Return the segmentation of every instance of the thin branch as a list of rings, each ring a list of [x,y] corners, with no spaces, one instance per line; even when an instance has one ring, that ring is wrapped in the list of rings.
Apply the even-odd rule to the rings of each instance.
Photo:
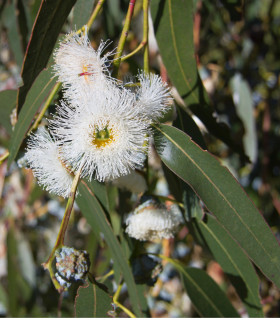
[[[124,311],[130,318],[136,318],[136,316],[128,309],[120,303],[117,301],[119,297],[121,289],[123,284],[120,284],[117,289],[113,297],[113,303],[118,307]]]
[[[3,155],[0,156],[0,164],[8,158],[10,153],[9,153],[8,149],[7,151],[5,151]]]
[[[44,269],[48,269],[52,280],[55,287],[60,293],[64,290],[63,288],[56,279],[54,273],[54,271],[52,265],[55,255],[56,250],[62,247],[63,248],[65,235],[68,225],[74,203],[76,193],[79,181],[80,181],[80,177],[83,166],[83,162],[82,160],[80,167],[73,180],[70,193],[66,207],[64,215],[60,228],[56,241],[56,242],[48,259],[46,263],[41,264],[43,265]]]
[[[124,25],[119,42],[117,49],[117,52],[114,58],[115,73],[116,73],[117,75],[121,60],[121,56],[123,52],[124,47],[128,34],[133,14],[135,4],[136,0],[131,0],[129,4],[129,6],[126,17]]]
[[[91,27],[93,23],[101,9],[105,1],[106,0],[99,0],[92,14],[87,23],[88,30]]]
[[[53,89],[49,95],[48,98],[45,103],[36,120],[32,126],[29,130],[27,134],[27,135],[31,135],[30,134],[33,130],[37,129],[40,123],[52,101],[56,93],[59,91],[61,84],[60,82],[57,82]]]
[[[149,45],[148,41],[149,27],[149,0],[143,0],[143,41],[141,42],[145,42],[144,57],[144,70],[148,75],[149,71]]]

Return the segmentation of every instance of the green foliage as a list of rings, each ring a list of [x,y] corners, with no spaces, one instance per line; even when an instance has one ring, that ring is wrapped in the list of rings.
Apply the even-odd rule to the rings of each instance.
[[[19,317],[53,317],[60,316],[93,317],[134,316],[219,317],[236,317],[247,314],[251,317],[280,316],[277,309],[280,284],[279,213],[280,164],[279,143],[279,113],[280,33],[279,29],[280,5],[275,1],[252,0],[246,3],[240,0],[215,1],[165,0],[150,0],[153,24],[159,52],[151,39],[150,66],[152,72],[160,72],[164,79],[177,89],[182,101],[175,95],[176,112],[173,122],[153,125],[155,157],[152,151],[142,173],[149,187],[144,196],[157,196],[168,205],[175,200],[180,206],[185,221],[173,240],[139,242],[125,234],[124,217],[139,204],[142,194],[133,193],[106,182],[81,180],[76,199],[78,208],[74,207],[66,239],[72,246],[89,250],[91,263],[89,281],[72,284],[67,294],[58,295],[41,264],[51,252],[66,202],[33,187],[31,170],[19,170],[13,162],[24,149],[24,141],[43,104],[48,100],[46,118],[56,111],[54,106],[63,96],[63,91],[51,95],[56,83],[52,73],[52,54],[60,36],[87,23],[94,9],[102,5],[103,1],[73,0],[3,1],[0,7],[2,38],[7,42],[0,49],[2,54],[0,68],[1,80],[16,74],[13,85],[7,84],[0,93],[0,121],[1,145],[8,146],[9,158],[0,168],[0,227],[4,237],[0,239],[0,252],[7,250],[7,257],[0,257],[7,262],[6,274],[1,268],[0,305],[4,316]],[[93,47],[97,47],[101,39],[109,35],[113,43],[111,49],[117,46],[128,7],[134,2],[115,0],[105,2],[89,32]],[[143,1],[137,1],[130,29],[125,32],[127,39],[123,56],[132,52],[141,42],[143,24],[141,14]],[[143,50],[124,61],[118,71],[123,76],[143,67]],[[149,270],[145,264],[150,258],[149,253],[159,258]],[[10,114],[17,107],[17,122],[12,129]],[[180,302],[187,293],[195,310]],[[213,275],[210,268],[212,262],[217,262],[221,269]],[[5,47],[9,45],[9,59],[5,62]],[[133,268],[137,263],[137,273]]]
[[[158,153],[165,164],[182,179],[189,184],[202,200],[210,212],[212,212],[232,236],[241,246],[258,267],[262,270],[265,275],[280,288],[280,271],[279,267],[280,257],[280,248],[275,238],[260,214],[238,183],[226,168],[222,167],[215,158],[192,142],[189,137],[179,130],[170,126],[164,125],[160,125],[155,127],[156,132],[155,143]],[[263,237],[260,241],[260,233]],[[184,170],[187,166],[188,170]]]
[[[114,234],[109,222],[106,217],[105,213],[102,208],[98,201],[94,195],[94,190],[88,185],[81,184],[79,190],[79,191],[82,196],[77,198],[78,204],[86,218],[88,222],[96,233],[98,229],[103,233],[106,240],[111,250],[111,254],[114,260],[120,268],[127,285],[134,311],[136,315],[141,316],[140,297],[139,299],[138,294],[134,280],[126,258],[120,245]]]
[[[18,120],[16,124],[11,138],[10,145],[10,150],[9,163],[10,165],[16,156],[21,144],[31,125],[35,115],[38,111],[43,102],[46,100],[51,90],[55,86],[56,81],[51,75],[51,68],[48,68],[40,73],[27,95],[26,100],[21,112],[20,112]]]
[[[81,318],[108,318],[109,316],[108,312],[112,310],[112,299],[106,291],[96,284],[93,284],[88,282],[85,286],[81,286],[78,291],[75,302],[75,316]]]
[[[24,84],[19,90],[18,94],[17,113],[19,113],[25,101],[27,94],[38,75],[46,66],[53,50],[60,31],[72,8],[76,1],[77,0],[62,1],[64,0],[52,0],[50,1],[42,1],[34,24],[32,30],[31,37],[29,41],[28,46],[24,59],[21,76]]]
[[[209,104],[209,100],[197,70],[193,38],[193,6],[192,1],[185,0],[183,1],[176,1],[168,0],[166,1],[158,0],[152,2],[151,7],[155,32],[156,37],[164,64],[167,69],[170,78],[172,82],[176,87],[186,106],[203,121],[208,130],[230,146],[236,151],[242,153],[242,151],[232,139],[230,135],[230,131],[226,126],[219,123],[213,116],[214,108]]]
[[[221,318],[232,317],[236,318],[240,316],[239,315],[230,303],[226,296],[216,283],[202,270],[194,268],[186,268],[182,270],[182,276],[185,287],[194,305],[200,316],[205,317],[217,317]]]
[[[248,258],[244,252],[225,230],[217,221],[215,218],[208,214],[205,221],[197,220],[193,220],[191,226],[193,229],[194,234],[200,238],[203,245],[210,248],[216,261],[220,264],[222,268],[227,274],[239,295],[239,296],[244,302],[249,315],[252,317],[263,317],[259,295],[259,280],[256,274],[256,272]]]

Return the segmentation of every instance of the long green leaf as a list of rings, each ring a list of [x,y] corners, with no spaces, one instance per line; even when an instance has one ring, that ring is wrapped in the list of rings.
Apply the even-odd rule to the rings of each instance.
[[[208,97],[198,73],[196,63],[193,39],[193,1],[187,0],[153,0],[151,3],[151,9],[155,33],[157,41],[163,61],[168,73],[169,77],[183,99],[187,107],[202,120],[210,132],[230,146],[234,150],[243,155],[244,153],[240,145],[232,140],[229,128],[224,124],[218,123],[213,114],[214,109],[209,103]]]
[[[135,312],[137,316],[143,316],[142,313],[140,298],[138,297],[136,285],[134,281],[132,273],[127,260],[123,251],[118,241],[113,232],[111,225],[110,225],[102,208],[94,194],[94,190],[91,190],[91,186],[81,183],[79,189],[79,195],[77,198],[77,202],[83,214],[86,218],[88,222],[94,230],[97,225],[99,229],[103,233],[106,241],[111,251],[114,262],[118,264],[123,273],[123,276],[126,282],[132,305]]]
[[[24,84],[19,90],[18,94],[17,113],[19,113],[25,101],[28,92],[37,76],[46,66],[53,50],[60,31],[74,4],[75,4],[76,0],[47,0],[49,1],[42,0],[37,16],[32,29],[31,35],[25,55],[21,74]]]
[[[229,301],[225,294],[215,282],[203,270],[195,268],[185,268],[176,260],[159,255],[159,257],[165,259],[173,265],[181,274],[185,288],[190,298],[198,313],[203,317],[239,317],[238,313],[233,307]]]
[[[50,67],[40,73],[28,94],[24,105],[21,112],[20,112],[18,120],[16,124],[11,138],[10,145],[10,154],[8,164],[9,166],[16,156],[18,151],[25,136],[30,126],[35,115],[43,102],[47,97],[49,93],[54,86],[56,82],[55,78],[51,78],[51,72]]]
[[[16,5],[15,1],[11,1],[6,7],[4,10],[3,14],[4,18],[4,24],[7,29],[8,40],[16,61],[19,66],[22,64],[23,58],[23,49],[21,45],[19,31],[18,33],[17,18],[16,9]]]
[[[181,109],[177,106],[176,110],[177,112],[177,117],[175,121],[173,122],[173,126],[181,130],[189,135],[201,148],[206,149],[207,149],[207,147],[202,134],[199,128],[196,123],[193,119],[185,110]]]
[[[280,248],[278,243],[262,216],[253,204],[239,184],[226,168],[222,166],[217,159],[194,143],[185,133],[173,127],[166,125],[159,125],[155,127],[155,140],[156,148],[162,160],[170,169],[191,186],[208,208],[217,218],[219,222],[223,225],[233,238],[237,241],[247,254],[266,276],[280,288]]]
[[[217,221],[214,217],[207,215],[207,218],[205,222],[201,221],[195,221],[193,224],[199,233],[204,239],[206,244],[210,249],[213,254],[215,259],[221,266],[223,270],[229,277],[241,299],[245,304],[247,310],[250,317],[263,317],[262,307],[260,302],[259,291],[259,281],[254,268],[246,255],[243,251],[220,224]]]
[[[85,286],[79,287],[75,301],[75,316],[85,318],[105,318],[109,317],[108,312],[112,310],[112,298],[110,295],[97,285],[88,282]]]
[[[224,293],[211,277],[206,274],[205,271],[195,268],[184,268],[184,272],[183,270],[182,273],[184,285],[189,296],[191,300],[199,314],[203,317],[220,317],[224,318],[229,317],[239,317],[238,313],[233,307]]]
[[[72,29],[76,29],[77,30],[81,28],[82,26],[86,24],[90,16],[93,9],[94,0],[78,0],[77,1],[74,7],[73,14]]]

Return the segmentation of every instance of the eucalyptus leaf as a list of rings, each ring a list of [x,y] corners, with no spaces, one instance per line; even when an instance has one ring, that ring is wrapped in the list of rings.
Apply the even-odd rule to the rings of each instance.
[[[193,39],[193,3],[189,0],[171,1],[173,0],[153,0],[151,3],[151,10],[153,21],[154,29],[157,41],[163,61],[168,73],[168,75],[184,101],[186,106],[202,121],[210,132],[227,144],[235,151],[243,156],[244,152],[239,144],[232,140],[231,133],[228,127],[224,124],[220,122],[213,116],[214,112],[214,108],[210,103],[209,99],[198,73],[196,62]]]
[[[200,269],[194,268],[185,268],[182,272],[183,283],[188,294],[198,313],[203,317],[219,317],[223,318],[230,317],[236,318],[240,316],[238,314],[229,301],[225,294],[209,275],[208,277],[206,272]]]
[[[228,233],[218,222],[215,218],[208,214],[204,221],[193,221],[193,225],[200,236],[204,237],[205,244],[211,251],[216,261],[219,263],[223,270],[229,277],[239,296],[244,303],[250,317],[264,317],[259,295],[259,280],[255,270],[245,253],[231,237]]]
[[[180,263],[173,259],[162,256],[160,257],[165,259],[172,264],[181,274],[184,286],[195,308],[199,314],[203,317],[239,317],[237,311],[235,310],[222,290],[206,272],[202,270],[197,268],[183,267]]]
[[[137,316],[142,316],[143,307],[141,307],[141,301],[138,295],[136,287],[131,270],[128,264],[128,260],[127,260],[118,240],[114,234],[111,226],[109,222],[106,217],[106,215],[98,201],[95,196],[91,185],[87,185],[83,183],[79,187],[79,195],[76,200],[83,214],[86,218],[88,222],[91,226],[93,230],[96,230],[96,227],[103,233],[106,241],[111,251],[112,257],[115,264],[118,264],[118,268],[122,271],[124,279],[126,282],[128,291],[134,311]]]
[[[77,30],[84,26],[87,22],[90,17],[91,13],[92,13],[93,7],[95,1],[91,0],[77,0],[77,1],[74,7],[73,12],[72,29]]]
[[[39,10],[32,29],[31,35],[25,55],[21,74],[24,84],[24,85],[19,88],[17,106],[17,113],[19,113],[24,104],[28,92],[40,72],[46,67],[51,54],[53,50],[61,29],[69,14],[76,0],[47,0],[49,1],[42,0]]]
[[[10,154],[8,164],[9,166],[15,158],[22,143],[31,125],[35,115],[38,111],[45,99],[47,99],[48,95],[56,83],[56,79],[51,77],[51,68],[42,71],[37,78],[27,96],[22,110],[19,115],[18,120],[16,124],[10,141],[10,148],[9,150]]]
[[[75,301],[75,316],[83,318],[105,318],[109,317],[108,312],[112,310],[112,298],[106,291],[96,284],[91,283],[87,282],[85,286],[79,287]]]
[[[248,197],[244,190],[226,168],[222,166],[217,159],[194,143],[185,133],[173,127],[166,125],[155,126],[155,146],[163,162],[175,173],[183,180],[188,183],[201,199],[204,203],[210,212],[214,214],[222,225],[239,244],[256,265],[260,268],[265,275],[280,288],[280,248],[276,239],[262,216]]]
[[[6,26],[7,30],[8,40],[16,61],[16,62],[19,67],[22,63],[23,59],[23,49],[21,43],[20,37],[19,36],[17,24],[16,7],[15,1],[10,1],[10,2],[5,8],[3,13],[4,19],[4,25]]]

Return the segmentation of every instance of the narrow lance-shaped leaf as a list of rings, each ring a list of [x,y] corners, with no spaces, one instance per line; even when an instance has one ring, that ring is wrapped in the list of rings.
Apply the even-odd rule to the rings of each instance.
[[[18,30],[18,26],[16,14],[16,6],[15,1],[11,1],[10,3],[6,4],[3,14],[4,19],[3,20],[4,24],[7,29],[8,40],[16,61],[19,66],[22,64],[23,58],[23,52],[20,39]]]
[[[176,1],[172,0],[153,0],[151,3],[151,9],[155,33],[160,52],[169,77],[183,99],[187,107],[189,107],[194,114],[198,116],[210,132],[227,144],[235,151],[244,156],[243,147],[232,140],[230,130],[225,124],[219,123],[213,115],[214,111],[213,107],[209,102],[208,96],[205,90],[197,70],[196,62],[193,39],[193,1],[187,0],[180,0]]]
[[[205,273],[205,271],[195,268],[185,268],[182,274],[184,285],[189,296],[191,300],[199,314],[203,317],[219,317],[223,318],[230,317],[239,317],[238,313],[233,307],[224,293],[211,277]]]
[[[92,190],[90,185],[86,185],[81,183],[79,187],[79,195],[77,198],[77,202],[83,214],[86,218],[88,222],[95,231],[96,225],[103,234],[108,245],[111,250],[113,261],[119,265],[122,271],[124,279],[127,285],[128,291],[134,311],[137,316],[142,316],[141,300],[138,296],[136,285],[134,281],[132,273],[127,260],[123,251],[117,239],[114,234],[112,229],[101,206],[96,198],[94,194],[94,190]]]
[[[11,139],[10,144],[10,148],[9,150],[10,154],[8,164],[9,166],[15,158],[17,154],[22,142],[26,135],[34,117],[44,100],[47,99],[49,93],[56,83],[55,79],[51,77],[51,72],[50,68],[41,72],[41,73],[37,78],[31,89],[28,94],[26,100],[14,129]]]
[[[205,244],[211,251],[215,259],[221,266],[223,270],[228,276],[235,288],[239,296],[244,303],[250,317],[264,317],[259,295],[259,280],[255,270],[245,253],[218,222],[215,218],[210,215],[207,215],[205,221],[199,221],[195,219],[192,224],[195,229],[204,240]]]
[[[156,148],[163,162],[175,173],[192,187],[210,211],[216,216],[218,220],[227,230],[232,237],[237,241],[247,254],[266,276],[280,288],[280,248],[278,243],[262,216],[253,204],[239,184],[226,168],[222,166],[217,159],[194,143],[185,133],[173,127],[166,125],[155,126],[155,142]]]
[[[108,312],[112,310],[112,298],[106,291],[101,288],[96,284],[94,284],[87,282],[85,286],[81,286],[78,290],[77,295],[75,299],[75,316],[85,318],[105,318],[109,317]]]
[[[239,317],[238,313],[233,307],[229,301],[225,294],[215,282],[209,277],[205,271],[195,268],[185,268],[178,262],[176,260],[164,257],[167,261],[171,263],[181,274],[183,280],[184,286],[190,298],[198,313],[203,317]]]
[[[93,9],[93,6],[95,1],[91,0],[78,0],[75,5],[74,8],[73,13],[72,28],[73,30],[77,29],[77,30],[84,26],[87,22],[90,16]]]
[[[47,0],[49,1],[42,0],[37,16],[34,23],[24,60],[21,74],[24,85],[19,88],[17,106],[18,115],[25,101],[28,92],[37,76],[46,66],[53,50],[60,31],[74,4],[75,4],[76,0]]]

